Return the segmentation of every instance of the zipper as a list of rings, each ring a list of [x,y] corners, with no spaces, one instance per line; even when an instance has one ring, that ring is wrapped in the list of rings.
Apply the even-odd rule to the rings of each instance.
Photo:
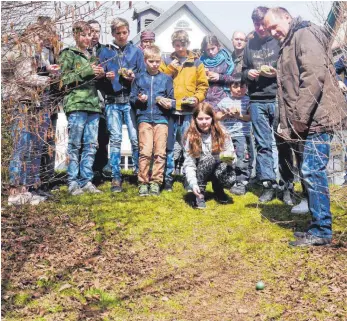
[[[153,92],[153,84],[154,76],[151,76],[151,87],[150,96],[151,100],[150,98],[151,106],[151,119],[153,123],[153,96],[152,98]]]

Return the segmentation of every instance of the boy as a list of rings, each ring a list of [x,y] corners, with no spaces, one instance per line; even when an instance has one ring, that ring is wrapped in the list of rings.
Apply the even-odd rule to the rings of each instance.
[[[92,168],[94,161],[97,148],[97,140],[99,119],[101,111],[97,92],[94,81],[95,78],[102,77],[104,73],[103,68],[97,66],[90,55],[87,50],[90,45],[91,39],[91,30],[89,25],[83,21],[79,21],[73,24],[72,31],[77,46],[64,49],[59,58],[62,74],[62,82],[66,93],[63,104],[68,120],[68,190],[71,195],[78,195],[84,192],[97,193],[101,193],[91,182],[93,178],[93,172]],[[79,151],[82,145],[81,161],[79,165]]]
[[[189,126],[192,115],[192,109],[205,99],[208,88],[208,81],[203,63],[199,59],[195,54],[187,49],[190,43],[188,33],[183,30],[178,30],[171,35],[172,44],[175,50],[170,56],[163,61],[159,70],[173,77],[173,81],[176,103],[176,110],[173,115],[169,119],[169,128],[167,150],[167,160],[165,176],[165,182],[164,189],[168,191],[172,191],[173,178],[172,175],[175,167],[174,158],[174,146],[176,139],[176,134],[178,132],[177,139],[182,148],[182,139],[185,132]]]
[[[251,134],[251,119],[249,111],[249,97],[246,96],[247,88],[246,84],[242,77],[242,73],[235,73],[230,86],[230,92],[231,96],[222,99],[217,106],[219,110],[217,113],[217,118],[221,119],[223,124],[231,137],[236,150],[237,162],[235,170],[236,172],[236,184],[231,189],[231,193],[238,195],[244,195],[246,192],[246,185],[247,185],[251,175],[253,159],[253,150]],[[247,159],[246,151],[248,151],[248,155],[250,159]]]
[[[114,40],[113,44],[106,45],[105,49],[102,49],[99,57],[100,63],[104,66],[106,74],[106,79],[104,84],[105,98],[105,107],[107,127],[110,134],[110,162],[112,169],[112,177],[111,192],[122,192],[120,167],[121,159],[122,126],[123,120],[127,126],[132,148],[134,171],[137,174],[138,166],[138,145],[137,132],[135,122],[135,113],[131,108],[129,101],[131,88],[131,84],[137,74],[145,70],[142,51],[128,41],[129,33],[129,23],[124,18],[115,18],[111,24],[111,29]]]
[[[139,196],[155,195],[159,195],[160,187],[163,181],[163,175],[165,166],[167,138],[168,134],[168,118],[175,107],[172,78],[158,71],[161,60],[160,48],[154,45],[145,49],[144,52],[145,63],[147,71],[137,76],[133,84],[130,99],[131,103],[138,110],[136,111],[138,124],[140,153],[139,158],[139,172],[138,176],[139,184]],[[154,155],[153,166],[151,178],[148,177],[149,170],[153,152]]]

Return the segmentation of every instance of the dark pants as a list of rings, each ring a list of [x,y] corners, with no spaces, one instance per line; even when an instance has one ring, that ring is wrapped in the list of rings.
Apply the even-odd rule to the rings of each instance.
[[[235,173],[233,168],[225,163],[216,160],[212,155],[207,155],[209,156],[204,156],[199,159],[196,172],[198,184],[200,188],[204,191],[206,187],[207,181],[212,181],[212,185],[214,192],[218,193],[220,191],[224,188],[229,188],[233,186],[235,182]]]
[[[236,153],[237,157],[237,161],[235,169],[236,177],[236,182],[248,182],[250,178],[252,172],[254,155],[253,150],[253,142],[251,136],[233,136],[232,139]]]
[[[100,118],[99,122],[98,137],[98,146],[99,146],[95,156],[95,159],[93,167],[93,171],[97,171],[101,173],[104,167],[107,165],[108,161],[108,151],[109,137],[109,133],[107,129],[107,125],[106,120],[104,115],[101,115]]]

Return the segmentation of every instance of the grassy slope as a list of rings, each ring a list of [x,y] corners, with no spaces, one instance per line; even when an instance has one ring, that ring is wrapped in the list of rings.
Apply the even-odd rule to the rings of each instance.
[[[61,189],[59,202],[45,204],[13,213],[5,210],[3,225],[5,229],[3,262],[3,300],[2,309],[4,320],[294,320],[342,320],[347,311],[344,301],[347,293],[346,280],[346,239],[347,215],[345,210],[333,204],[335,240],[335,246],[328,248],[294,249],[287,245],[292,236],[292,229],[302,229],[309,221],[309,216],[291,216],[289,208],[277,200],[262,206],[257,205],[257,195],[260,191],[256,189],[242,197],[234,197],[234,204],[220,205],[208,193],[207,210],[201,211],[192,209],[184,200],[185,193],[181,184],[177,182],[173,193],[163,192],[160,197],[139,198],[135,184],[124,183],[124,194],[110,195],[108,182],[102,186],[103,194],[68,197],[65,187]],[[262,279],[266,286],[264,291],[255,291],[255,283]]]

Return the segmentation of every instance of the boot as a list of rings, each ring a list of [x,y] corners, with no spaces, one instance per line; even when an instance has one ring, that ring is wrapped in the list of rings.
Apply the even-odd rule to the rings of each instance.
[[[272,183],[271,181],[264,181],[263,184],[263,190],[262,194],[259,198],[259,202],[262,203],[266,203],[272,200],[276,195],[276,191],[275,187]]]

